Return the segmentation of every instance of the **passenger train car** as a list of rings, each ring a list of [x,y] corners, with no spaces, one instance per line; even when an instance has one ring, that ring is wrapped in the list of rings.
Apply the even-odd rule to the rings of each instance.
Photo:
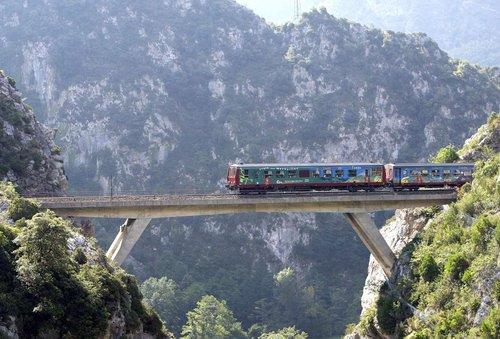
[[[414,164],[409,163],[405,164],[391,164],[385,165],[386,182],[396,189],[410,189],[415,190],[421,187],[442,187],[446,186],[453,187],[458,187],[468,182],[472,181],[472,175],[474,168],[473,164],[448,164],[418,163]]]
[[[416,190],[422,187],[456,187],[472,180],[473,164],[385,164],[362,163],[348,164],[326,163],[313,163],[309,164],[230,164],[227,173],[227,189],[236,190],[240,193],[264,193],[270,191],[308,191],[313,190],[317,191],[338,189],[353,191],[361,190],[370,191],[383,188],[391,188],[395,190],[401,190],[405,189]]]

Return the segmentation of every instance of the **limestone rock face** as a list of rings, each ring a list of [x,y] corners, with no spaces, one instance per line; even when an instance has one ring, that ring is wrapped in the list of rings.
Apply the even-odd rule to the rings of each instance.
[[[403,250],[426,225],[429,219],[426,215],[425,209],[420,208],[416,209],[411,209],[397,210],[394,217],[387,222],[387,223],[380,231],[395,254],[399,258]],[[371,255],[368,267],[368,275],[366,279],[361,299],[362,307],[362,314],[374,306],[378,298],[379,293],[382,286],[387,279],[380,266]],[[395,274],[399,276],[404,268],[399,259],[395,269]]]
[[[0,70],[0,144],[1,148],[0,159],[0,179],[16,183],[25,195],[59,195],[64,193],[67,187],[67,180],[63,166],[63,159],[58,148],[53,141],[53,133],[37,121],[31,108],[24,103],[20,93],[15,86],[15,82]]]

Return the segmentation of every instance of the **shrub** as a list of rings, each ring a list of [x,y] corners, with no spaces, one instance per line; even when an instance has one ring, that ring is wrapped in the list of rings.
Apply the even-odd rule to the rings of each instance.
[[[493,296],[497,302],[500,302],[500,280],[496,280],[493,286]]]
[[[9,217],[14,221],[20,220],[21,218],[30,219],[37,213],[38,213],[40,208],[38,204],[31,200],[20,197],[15,197],[10,203],[9,207],[7,212]]]
[[[481,324],[481,331],[484,337],[489,338],[499,338],[500,334],[500,308],[497,306],[491,310],[489,315],[485,318]]]
[[[469,284],[472,280],[474,277],[474,271],[470,268],[467,268],[462,276],[461,281],[466,284]]]
[[[457,334],[461,332],[463,328],[466,324],[466,319],[462,309],[461,308],[457,308],[450,313],[446,314],[443,320],[442,318],[437,327],[439,333],[444,336],[448,335]]]
[[[365,334],[367,330],[373,326],[373,322],[376,315],[377,311],[375,307],[371,307],[365,312],[363,314],[359,322],[359,327],[361,334]]]
[[[62,152],[62,148],[60,146],[56,145],[54,145],[51,150],[51,153],[55,155],[60,155]]]
[[[287,327],[275,332],[271,332],[262,334],[259,338],[260,339],[306,339],[308,338],[308,334],[295,329],[295,327]]]
[[[392,335],[395,331],[396,327],[401,314],[401,306],[399,301],[392,297],[388,296],[381,296],[377,302],[377,317],[378,323],[381,329],[385,332]]]
[[[445,274],[449,277],[454,280],[459,280],[462,276],[464,272],[468,267],[469,263],[466,258],[464,253],[458,252],[449,256],[445,264]]]
[[[85,254],[83,249],[80,247],[78,247],[73,253],[72,255],[74,260],[80,265],[87,263],[87,258]]]
[[[432,281],[439,275],[440,271],[438,266],[432,254],[430,253],[425,253],[419,261],[418,268],[418,273],[425,281],[430,282]]]
[[[16,83],[14,79],[8,76],[7,77],[8,83],[13,87],[15,88],[16,87]]]
[[[458,160],[459,158],[456,147],[455,148],[453,145],[449,145],[445,147],[440,149],[434,156],[430,157],[429,161],[436,163],[452,163]]]
[[[481,216],[476,220],[472,226],[471,233],[471,238],[474,244],[477,248],[481,250],[485,250],[490,239],[489,235],[494,226],[486,216]]]
[[[27,221],[24,217],[16,221],[15,222],[14,226],[19,229],[21,229],[27,227]]]

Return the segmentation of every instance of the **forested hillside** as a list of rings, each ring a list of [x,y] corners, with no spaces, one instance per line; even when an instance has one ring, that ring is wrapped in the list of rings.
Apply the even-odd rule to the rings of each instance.
[[[379,279],[381,273],[372,259],[370,273],[365,286],[363,315],[359,324],[351,330],[363,337],[400,337],[408,335],[412,338],[458,337],[463,338],[497,338],[500,334],[500,268],[499,264],[500,244],[500,115],[494,114],[484,126],[467,142],[459,153],[462,160],[475,161],[476,165],[473,182],[461,188],[458,201],[443,209],[419,209],[411,211],[401,211],[397,213],[411,216],[390,221],[382,230],[390,240],[397,234],[407,234],[398,239],[401,250],[394,277],[382,285],[383,279]],[[439,155],[452,155],[449,149],[444,149]]]
[[[275,28],[231,0],[183,0],[145,1],[90,0],[21,2],[9,0],[0,4],[0,59],[26,93],[39,116],[58,132],[55,137],[61,146],[72,193],[108,193],[112,181],[115,193],[129,191],[147,193],[215,191],[223,189],[227,162],[358,161],[419,161],[446,144],[459,144],[485,122],[490,111],[500,108],[499,69],[486,69],[450,59],[429,37],[419,34],[408,35],[371,29],[317,11],[307,14],[300,23]],[[297,307],[301,323],[296,328],[318,338],[343,332],[345,324],[357,319],[368,253],[349,226],[338,216],[298,214],[231,217],[181,218],[153,222],[133,251],[125,266],[144,280],[152,276],[173,281],[176,300],[181,300],[171,322],[180,332],[186,320],[186,310],[192,309],[205,293],[225,301],[245,330],[257,323],[272,330],[296,324],[297,319],[280,309],[280,286],[276,277],[290,266],[289,279],[301,292]],[[96,229],[99,239],[105,247],[113,237],[119,220]],[[349,251],[341,250],[348,243]]]
[[[368,25],[373,25],[378,28],[404,32],[422,32],[427,34],[439,44],[441,48],[455,58],[464,59],[483,65],[500,66],[500,37],[497,33],[500,29],[500,3],[495,0],[481,0],[477,1],[463,0],[359,0],[355,1],[343,0],[330,0],[324,2],[316,1],[325,5],[331,14]]]

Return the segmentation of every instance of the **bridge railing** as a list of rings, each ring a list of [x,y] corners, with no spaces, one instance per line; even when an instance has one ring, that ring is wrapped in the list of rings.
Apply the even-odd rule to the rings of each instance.
[[[147,197],[177,195],[191,196],[206,195],[229,194],[231,193],[224,188],[213,187],[204,189],[190,188],[176,188],[154,189],[116,189],[111,192],[107,192],[102,190],[92,190],[71,189],[62,196],[73,197],[83,197],[110,198],[130,196],[149,196]],[[54,196],[54,193],[37,193],[27,196],[31,198],[49,198]]]

